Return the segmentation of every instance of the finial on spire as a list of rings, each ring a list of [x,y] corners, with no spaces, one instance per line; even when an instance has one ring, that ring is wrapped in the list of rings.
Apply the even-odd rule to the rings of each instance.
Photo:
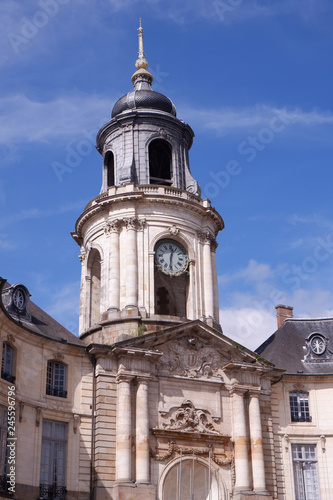
[[[143,43],[143,34],[144,30],[143,30],[141,22],[141,17],[140,19],[140,25],[138,29],[138,39],[139,45],[138,58],[135,64],[137,71],[133,74],[132,79],[133,84],[135,85],[136,81],[139,76],[144,78],[150,85],[153,80],[152,76],[147,70],[148,66],[148,62],[145,58]]]

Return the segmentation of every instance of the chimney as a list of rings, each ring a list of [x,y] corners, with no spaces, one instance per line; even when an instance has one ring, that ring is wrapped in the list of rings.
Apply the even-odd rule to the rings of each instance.
[[[276,307],[277,325],[279,329],[284,324],[286,319],[291,318],[293,318],[293,307],[279,304]]]

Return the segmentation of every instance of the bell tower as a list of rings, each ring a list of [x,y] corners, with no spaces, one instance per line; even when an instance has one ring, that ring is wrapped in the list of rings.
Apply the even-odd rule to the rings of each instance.
[[[143,47],[143,30],[140,23],[138,31],[139,49],[135,72],[132,77],[134,89],[119,99],[113,107],[111,120],[102,127],[97,136],[97,149],[103,159],[102,187],[99,195],[90,201],[77,221],[73,236],[81,248],[80,256],[82,267],[80,302],[80,337],[89,342],[111,344],[125,335],[139,335],[144,332],[159,331],[163,328],[191,320],[199,319],[219,329],[219,306],[215,255],[217,234],[224,226],[222,218],[211,205],[209,200],[200,198],[200,187],[190,172],[189,153],[194,135],[190,126],[177,118],[175,106],[169,98],[152,90],[153,76],[149,73]]]

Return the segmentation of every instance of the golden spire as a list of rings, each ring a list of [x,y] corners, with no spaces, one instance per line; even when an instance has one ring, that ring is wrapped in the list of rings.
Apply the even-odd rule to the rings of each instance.
[[[150,84],[153,80],[153,76],[147,71],[148,66],[148,62],[145,58],[143,43],[143,34],[144,30],[143,30],[141,22],[141,17],[140,20],[140,25],[138,29],[138,39],[139,45],[138,58],[135,64],[137,71],[133,74],[132,79],[134,86],[136,81],[140,76],[144,80]]]

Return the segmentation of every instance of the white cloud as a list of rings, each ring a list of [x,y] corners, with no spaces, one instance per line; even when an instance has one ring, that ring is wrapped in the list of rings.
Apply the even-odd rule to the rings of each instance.
[[[269,265],[256,262],[253,258],[249,262],[247,267],[238,271],[233,274],[226,274],[218,276],[218,282],[222,285],[239,280],[244,280],[248,282],[260,282],[268,279],[274,275]]]
[[[221,108],[217,110],[201,109],[188,107],[178,108],[178,113],[182,118],[191,123],[195,123],[196,128],[204,128],[209,130],[213,130],[219,134],[224,135],[228,133],[237,132],[242,129],[249,131],[257,130],[265,126],[271,128],[273,132],[283,131],[286,127],[293,126],[314,126],[333,125],[333,113],[326,111],[325,112],[316,110],[308,111],[304,111],[298,108],[293,109],[279,108],[264,104],[257,104],[256,106],[243,108]]]
[[[268,295],[257,293],[256,291],[246,294],[233,294],[230,306],[220,308],[220,321],[223,329],[223,333],[237,342],[253,350],[257,348],[271,335],[277,330],[277,324],[275,306],[281,302],[294,308],[294,317],[299,318],[314,318],[333,317],[333,293],[331,290],[317,289],[308,289],[300,288],[291,293],[287,293],[286,300],[282,301],[276,301]]]
[[[276,320],[274,312],[268,312],[263,309],[259,309],[252,307],[243,307],[241,305],[223,309],[220,310],[220,320],[224,334],[238,343],[243,345],[248,348],[254,350],[272,334],[276,329]]]
[[[26,142],[46,142],[63,140],[67,137],[73,139],[78,136],[91,135],[91,129],[95,131],[99,124],[105,123],[110,119],[111,105],[115,100],[111,97],[106,99],[95,96],[76,92],[69,95],[45,102],[38,102],[30,99],[22,93],[0,98],[0,143],[5,145]]]
[[[7,235],[5,234],[0,234],[0,250],[6,250],[4,251],[11,250],[12,250],[18,247],[18,245],[9,240]]]
[[[42,210],[35,208],[27,209],[23,209],[10,215],[0,218],[0,228],[11,226],[26,220],[36,219],[40,218],[51,217],[64,214],[70,212],[76,212],[83,209],[86,203],[82,201],[78,201],[67,205],[62,205],[56,209],[46,210]]]
[[[40,102],[30,99],[24,94],[16,94],[0,98],[0,144],[8,146],[20,143],[62,141],[68,137],[72,140],[80,136],[85,137],[94,135],[97,128],[109,120],[112,106],[119,96],[107,98],[78,92],[73,92],[64,96],[60,96],[53,100],[44,102]],[[187,107],[179,109],[179,116],[198,127],[213,130],[217,133],[223,135],[234,132],[238,132],[243,129],[249,131],[263,127],[277,127],[281,131],[288,126],[320,126],[333,124],[333,113],[314,111],[306,112],[299,109],[291,110],[260,104],[255,107],[243,108],[221,108],[217,110],[206,110]]]
[[[49,303],[45,306],[45,310],[61,324],[75,335],[79,334],[78,333],[79,300],[80,282],[76,281],[71,283],[67,283],[54,293],[51,296]]]
[[[213,12],[207,10],[205,17],[210,18],[215,16],[216,20],[226,24],[230,24],[238,22],[242,22],[260,18],[269,18],[279,16],[296,14],[304,23],[313,22],[313,19],[330,10],[331,6],[328,0],[314,1],[316,0],[267,0],[266,2],[255,0],[239,0],[235,1],[225,0],[214,0],[212,4],[214,8]]]

